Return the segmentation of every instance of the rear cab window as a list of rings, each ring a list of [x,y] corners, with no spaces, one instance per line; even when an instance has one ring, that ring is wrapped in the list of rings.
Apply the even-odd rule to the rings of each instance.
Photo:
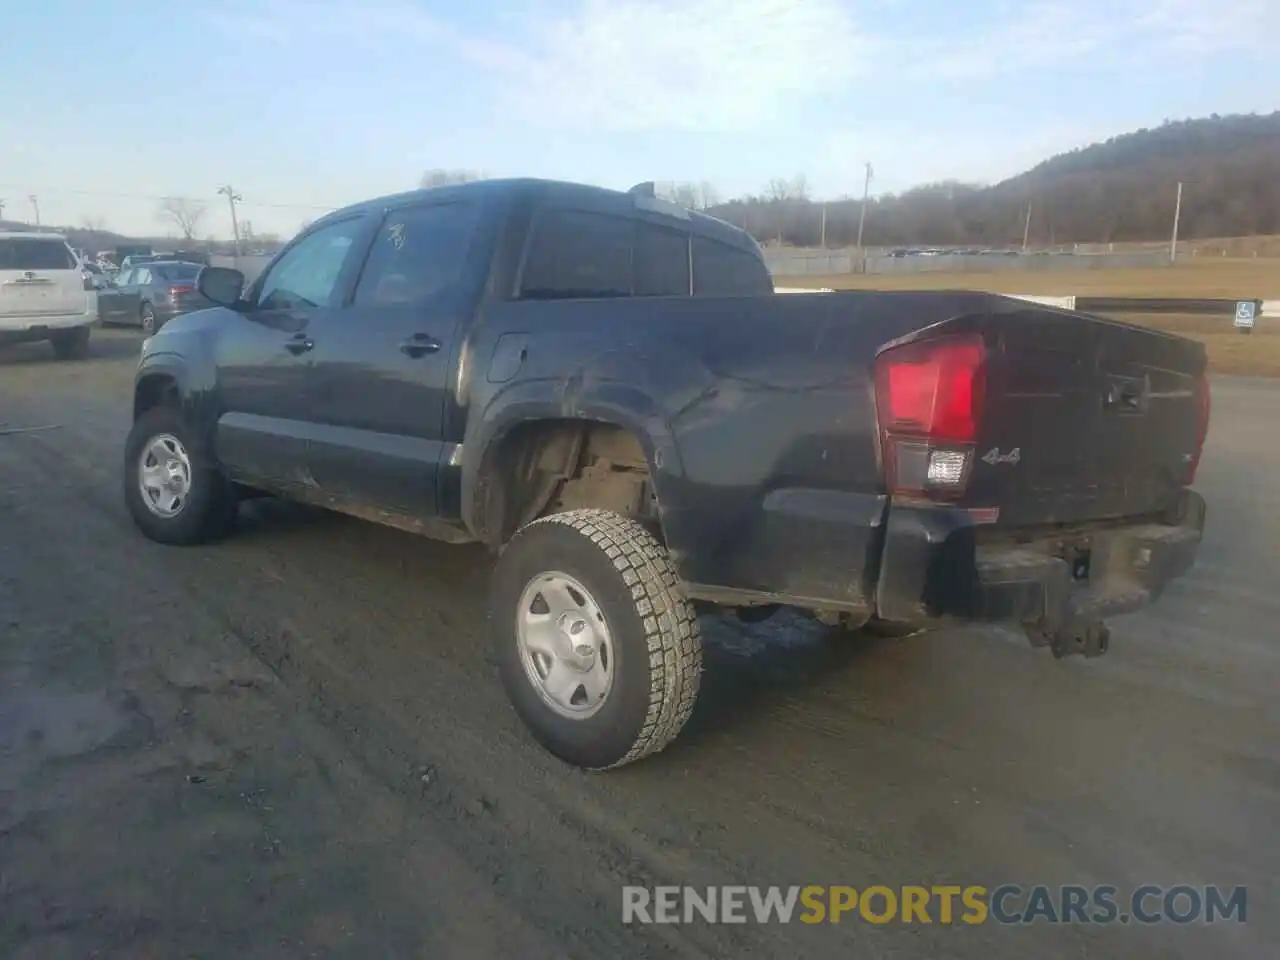
[[[754,252],[703,236],[694,236],[692,243],[693,279],[694,294],[698,296],[733,296],[773,294],[772,278],[763,262]]]
[[[0,237],[0,271],[40,272],[49,271],[78,270],[78,260],[64,241],[54,238],[45,239],[34,237]]]

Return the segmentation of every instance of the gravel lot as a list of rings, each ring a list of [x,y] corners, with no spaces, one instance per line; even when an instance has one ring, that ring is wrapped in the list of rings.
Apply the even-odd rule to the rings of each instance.
[[[43,344],[0,353],[0,422],[54,429],[0,437],[0,949],[7,958],[541,957],[746,956],[900,958],[1265,957],[1279,941],[1280,809],[1280,595],[1273,570],[1280,537],[1280,381],[1216,380],[1213,424],[1200,487],[1210,502],[1210,531],[1197,570],[1150,611],[1114,621],[1114,652],[1097,662],[1058,662],[1006,631],[970,629],[893,642],[839,636],[789,616],[751,627],[709,618],[706,692],[683,739],[659,757],[605,776],[571,771],[533,747],[504,701],[486,651],[484,554],[269,500],[247,506],[240,534],[216,548],[164,549],[136,535],[120,503],[119,470],[138,336],[95,330],[93,361],[57,364]],[[622,884],[946,884],[1248,884],[1248,924],[1133,926],[868,925],[622,926]]]

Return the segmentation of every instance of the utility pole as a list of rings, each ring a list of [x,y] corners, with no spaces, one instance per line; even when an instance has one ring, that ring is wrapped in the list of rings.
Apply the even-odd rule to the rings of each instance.
[[[35,225],[38,229],[41,225],[41,220],[38,199],[38,195],[33,194],[28,196],[34,210],[35,220]]]
[[[1029,200],[1026,211],[1024,226],[1024,234],[1022,244],[1022,249],[1024,252],[1028,249],[1030,228],[1033,204],[1033,202]]]
[[[1171,262],[1176,260],[1179,230],[1181,205],[1183,188],[1183,182],[1178,182],[1177,188],[1170,253]]]
[[[856,243],[859,261],[864,260],[862,251],[864,230],[867,208],[869,200],[869,186],[872,176],[872,164],[866,161],[865,168],[864,193],[860,212]]]
[[[4,219],[3,218],[3,212],[6,202],[4,198],[0,198],[0,220]]]
[[[827,206],[824,201],[821,205],[821,214],[820,243],[821,247],[825,249],[827,245],[826,235],[827,219]]]
[[[240,257],[240,234],[237,217],[236,202],[243,200],[242,196],[235,192],[231,185],[224,185],[217,190],[218,195],[225,195],[228,199],[231,220],[233,231],[234,253],[236,257]]]

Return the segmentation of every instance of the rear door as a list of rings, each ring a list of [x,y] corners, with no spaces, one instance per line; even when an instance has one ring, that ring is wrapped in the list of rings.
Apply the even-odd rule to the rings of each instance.
[[[477,240],[483,209],[477,200],[417,204],[390,210],[379,224],[350,302],[320,317],[311,329],[315,342],[309,386],[313,424],[311,460],[315,481],[328,496],[416,516],[435,516],[438,511],[438,473],[445,450],[443,426],[453,342],[477,299],[489,258]]]
[[[0,236],[0,320],[8,318],[32,318],[38,324],[40,317],[62,317],[85,313],[88,303],[84,280],[76,256],[60,237],[18,236]]]

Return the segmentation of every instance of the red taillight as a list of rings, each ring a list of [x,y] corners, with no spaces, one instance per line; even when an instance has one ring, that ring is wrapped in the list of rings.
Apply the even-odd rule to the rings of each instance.
[[[1194,482],[1207,437],[1211,412],[1211,393],[1208,378],[1202,374],[1196,383],[1197,417],[1197,433],[1196,446],[1188,467],[1184,483],[1189,486]]]
[[[891,492],[924,495],[954,496],[962,492],[967,482],[985,394],[985,346],[980,336],[966,335],[915,342],[886,350],[877,358],[875,373],[877,413],[887,483]]]
[[[176,298],[183,295],[194,293],[196,288],[192,285],[174,285],[169,288],[168,293],[171,298]]]

